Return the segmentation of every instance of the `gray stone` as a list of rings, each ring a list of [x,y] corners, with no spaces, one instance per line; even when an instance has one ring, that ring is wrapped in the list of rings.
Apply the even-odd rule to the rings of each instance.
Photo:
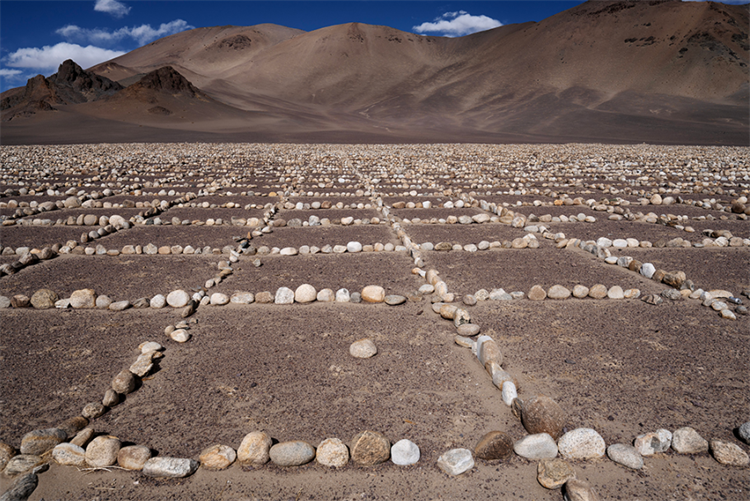
[[[52,457],[57,463],[62,465],[84,467],[86,466],[85,451],[82,447],[69,443],[59,443],[52,451]]]
[[[123,311],[128,308],[131,307],[131,303],[127,300],[122,300],[124,301],[119,301],[111,303],[108,308],[109,310],[114,311]]]
[[[738,429],[738,434],[741,439],[747,444],[750,444],[750,421],[743,423]]]
[[[34,308],[39,309],[49,309],[55,307],[55,303],[59,300],[59,296],[53,291],[49,289],[40,289],[33,294],[30,299],[31,304]]]
[[[377,348],[373,341],[369,339],[362,339],[351,344],[349,351],[351,356],[358,358],[369,358],[377,354]]]
[[[88,404],[83,408],[82,412],[82,416],[88,419],[94,419],[99,417],[106,412],[106,407],[100,402],[93,402]]]
[[[590,485],[586,482],[574,478],[567,481],[564,486],[564,493],[566,501],[599,501],[600,498]]]
[[[95,308],[96,295],[95,291],[91,289],[83,289],[81,290],[77,290],[72,293],[70,299],[70,307],[78,309],[91,308]]]
[[[337,291],[335,295],[335,301],[338,302],[350,302],[350,294],[348,290],[349,289],[342,288]]]
[[[672,439],[672,447],[677,453],[684,454],[696,454],[706,452],[709,450],[709,443],[697,433],[697,431],[689,427],[684,427],[674,431]]]
[[[194,473],[200,464],[196,461],[191,459],[185,458],[155,457],[147,460],[142,470],[143,474],[151,477],[170,478],[181,478],[186,477]]]
[[[297,466],[308,463],[314,459],[316,454],[313,446],[306,442],[302,441],[289,441],[276,444],[270,448],[270,457],[272,462],[280,466]]]
[[[408,439],[402,439],[391,447],[391,460],[394,464],[402,466],[407,466],[415,464],[419,461],[421,454],[418,446]]]
[[[124,370],[116,375],[111,384],[112,389],[118,393],[123,394],[128,394],[134,391],[137,383],[136,379],[134,375],[130,370]]]
[[[19,454],[11,458],[8,462],[3,472],[8,476],[12,476],[27,472],[44,462],[40,456],[36,455]]]
[[[564,434],[558,441],[558,448],[559,452],[564,459],[597,459],[603,457],[606,451],[606,445],[599,433],[592,429],[588,428],[579,428]]]
[[[556,457],[558,453],[557,445],[552,437],[547,433],[541,433],[528,435],[515,442],[513,449],[516,454],[527,459],[533,460],[552,459]]]
[[[289,304],[293,304],[294,300],[294,291],[286,287],[280,287],[277,291],[275,295],[274,302],[276,304],[281,304],[285,305]]]
[[[629,468],[637,470],[643,468],[643,458],[639,452],[634,447],[624,444],[611,444],[606,451],[608,457],[614,462],[625,466]]]
[[[480,326],[476,324],[471,324],[465,323],[467,324],[462,324],[458,326],[457,331],[458,335],[463,336],[469,337],[477,335],[480,333]]]
[[[634,442],[634,448],[643,456],[651,456],[657,453],[662,453],[667,452],[671,445],[672,437],[672,433],[668,430],[664,429],[660,429],[655,432],[651,432],[637,436]]]
[[[339,438],[330,438],[322,441],[319,445],[316,451],[316,461],[323,466],[339,468],[345,466],[349,460],[349,449]]]
[[[46,464],[33,468],[33,471],[17,479],[9,489],[0,497],[0,501],[27,501],[38,485],[38,477],[37,472],[44,471],[50,466],[47,464]]]
[[[475,464],[471,451],[463,448],[458,448],[447,451],[438,458],[437,465],[442,471],[450,475],[455,476],[459,475],[473,468]]]
[[[571,291],[565,287],[561,285],[553,285],[547,292],[547,296],[551,299],[566,299],[570,297]]]
[[[397,305],[403,304],[408,299],[404,296],[400,295],[387,295],[384,300],[385,303],[392,306]]]
[[[41,455],[49,450],[53,449],[58,444],[64,442],[67,438],[66,432],[57,428],[44,429],[34,430],[25,434],[22,439],[20,450],[21,454],[32,455]]]
[[[106,407],[113,407],[119,404],[120,401],[119,394],[110,388],[106,391],[102,400],[102,404]]]

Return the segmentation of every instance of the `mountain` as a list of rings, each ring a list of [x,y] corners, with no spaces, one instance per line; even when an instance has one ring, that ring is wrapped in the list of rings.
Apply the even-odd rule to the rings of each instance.
[[[421,36],[386,27],[352,23],[306,32],[269,24],[247,27],[227,26],[196,29],[168,36],[87,71],[128,87],[106,99],[119,105],[106,107],[100,99],[54,107],[73,116],[157,128],[153,133],[181,130],[187,139],[199,136],[205,140],[380,142],[649,142],[747,145],[750,137],[749,8],[710,2],[651,1],[602,2],[590,1],[537,23],[510,25],[460,38]],[[172,101],[165,97],[144,103],[149,74],[168,66],[172,69],[160,76],[168,86],[185,79]],[[24,128],[22,121],[14,120],[3,131],[4,139],[14,137],[14,127]],[[39,112],[31,118],[44,130],[43,117],[55,114]],[[48,139],[65,136],[51,130]],[[18,136],[30,137],[28,126]]]

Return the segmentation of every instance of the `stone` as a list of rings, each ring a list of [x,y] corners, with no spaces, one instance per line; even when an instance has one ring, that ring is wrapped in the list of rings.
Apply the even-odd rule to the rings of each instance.
[[[559,459],[542,459],[537,466],[537,479],[542,486],[548,489],[554,489],[561,488],[568,480],[576,478],[576,473],[572,466],[563,460]]]
[[[528,433],[533,434],[547,433],[555,440],[561,436],[563,428],[565,424],[566,416],[561,407],[552,399],[543,395],[538,395],[527,400],[524,404],[522,410],[522,422]]]
[[[282,248],[279,252],[279,255],[284,256],[293,256],[298,254],[298,250],[296,248],[292,247],[284,247],[286,248]]]
[[[322,441],[317,448],[315,457],[317,462],[324,466],[338,468],[345,466],[349,460],[349,449],[339,438],[330,438]]]
[[[110,388],[106,391],[102,400],[102,404],[106,407],[113,407],[119,404],[120,401],[119,394]]]
[[[14,476],[23,473],[25,473],[39,465],[43,462],[42,458],[40,456],[34,455],[19,454],[11,458],[8,462],[3,472],[6,476]]]
[[[273,463],[280,466],[297,466],[308,463],[314,459],[316,454],[314,447],[308,443],[303,441],[288,441],[273,445],[270,449],[270,458]]]
[[[362,244],[358,242],[354,241],[350,241],[352,242],[348,242],[346,248],[348,253],[357,253],[362,251]]]
[[[237,451],[237,458],[239,462],[254,466],[259,466],[267,463],[270,459],[269,451],[272,445],[272,440],[270,436],[264,432],[260,431],[255,431],[246,435],[243,439]]]
[[[685,427],[675,430],[672,439],[672,449],[681,454],[697,454],[709,451],[709,443],[697,433],[697,431],[689,427]]]
[[[573,296],[580,299],[587,297],[589,293],[589,288],[582,285],[575,285],[572,292]]]
[[[529,300],[535,301],[539,301],[544,300],[547,296],[547,294],[543,287],[539,285],[534,285],[529,292],[528,296]]]
[[[586,482],[573,478],[565,483],[563,491],[567,501],[600,501],[600,498],[590,485]]]
[[[478,338],[477,355],[481,364],[486,367],[489,364],[494,363],[501,367],[503,360],[503,356],[496,342],[488,336],[482,336]]]
[[[315,301],[317,298],[317,292],[315,288],[311,285],[307,284],[303,284],[296,289],[294,293],[294,301],[301,303],[307,303]]]
[[[87,445],[89,441],[93,438],[94,432],[93,428],[85,428],[75,435],[75,436],[70,442],[71,444],[76,445],[83,447]]]
[[[13,447],[8,444],[0,442],[0,472],[4,469],[12,457],[18,454],[18,451]]]
[[[442,471],[450,475],[455,476],[459,475],[473,468],[475,464],[470,450],[463,448],[458,448],[447,451],[438,458],[437,465]]]
[[[405,296],[399,295],[387,295],[384,300],[385,303],[389,305],[394,306],[399,305],[405,303],[407,299]]]
[[[547,433],[541,433],[537,434],[531,434],[526,436],[514,443],[513,449],[516,454],[527,459],[533,460],[552,459],[556,457],[558,453],[558,448],[553,438]]]
[[[181,343],[187,342],[191,338],[191,334],[187,330],[183,329],[177,329],[169,334],[170,338],[176,342]]]
[[[255,302],[257,303],[264,304],[268,304],[273,303],[274,299],[274,297],[271,293],[267,291],[262,291],[264,292],[260,292],[255,295]]]
[[[229,303],[230,299],[225,293],[213,293],[210,297],[210,304],[213,305],[223,306]]]
[[[377,347],[371,339],[361,339],[351,344],[349,351],[350,355],[356,358],[369,358],[377,354]]]
[[[22,437],[20,449],[21,454],[32,455],[40,455],[52,449],[60,443],[64,442],[67,438],[66,432],[57,428],[51,428],[47,429],[38,429],[27,433]]]
[[[383,462],[389,459],[391,445],[388,439],[381,433],[367,430],[358,434],[352,439],[350,449],[353,462],[361,466],[372,466]]]
[[[105,295],[101,296],[96,297],[95,306],[99,309],[107,309],[112,303],[112,299]]]
[[[640,469],[644,466],[643,458],[639,452],[633,447],[625,444],[611,444],[606,451],[608,457],[614,462],[636,470]]]
[[[391,447],[391,461],[395,464],[401,466],[407,466],[415,464],[419,461],[421,455],[419,447],[414,443],[407,439],[400,440]]]
[[[741,439],[747,444],[750,444],[750,421],[743,423],[738,429],[738,434]]]
[[[113,380],[111,385],[112,389],[118,393],[123,394],[128,394],[135,390],[137,382],[136,378],[133,373],[128,370],[123,370],[115,376]]]
[[[570,297],[571,291],[565,287],[561,285],[553,285],[547,292],[547,296],[551,299],[566,299]]]
[[[72,437],[81,430],[85,428],[89,423],[88,419],[81,416],[74,416],[76,417],[69,418],[57,425],[56,428],[61,430],[65,433],[68,438]]]
[[[588,296],[597,299],[602,299],[607,296],[608,291],[607,287],[602,284],[596,284],[590,288]]]
[[[92,467],[106,467],[116,464],[118,454],[122,444],[118,438],[111,436],[98,436],[91,441],[86,448],[85,457],[87,463]]]
[[[480,326],[476,324],[470,324],[462,324],[458,326],[457,330],[457,334],[461,336],[471,337],[479,334],[481,330]]]
[[[225,445],[217,444],[204,449],[198,457],[202,467],[211,470],[222,470],[228,468],[236,460],[237,454],[231,447]]]
[[[37,309],[47,309],[54,308],[56,302],[60,299],[58,295],[53,291],[49,289],[40,289],[33,294],[30,299],[30,302],[33,307]]]
[[[615,299],[615,300],[624,298],[624,292],[622,288],[622,287],[615,285],[609,289],[607,293],[607,297],[610,299]]]
[[[672,433],[668,430],[664,429],[660,429],[655,432],[651,432],[637,436],[634,442],[634,447],[641,456],[651,456],[657,453],[664,453],[668,451],[671,445],[672,437]]]
[[[509,458],[513,451],[513,440],[509,435],[501,431],[490,431],[481,438],[474,449],[474,455],[478,458],[485,460],[501,460]]]
[[[747,453],[742,450],[739,446],[733,443],[717,440],[711,440],[710,445],[710,451],[713,456],[719,463],[731,466],[747,466],[750,462],[750,458]]]
[[[286,287],[280,287],[276,292],[274,299],[274,304],[280,304],[284,305],[289,304],[294,304],[294,291]]]
[[[578,428],[564,434],[558,441],[558,448],[559,452],[564,459],[597,459],[603,457],[606,451],[606,445],[599,433],[592,429],[588,428]]]
[[[174,290],[168,294],[166,300],[168,305],[175,308],[185,307],[191,299],[189,294],[183,290]]]
[[[254,295],[250,292],[234,292],[230,298],[230,302],[233,304],[249,304],[254,303],[255,299]]]
[[[122,300],[122,301],[113,302],[109,304],[108,309],[111,311],[123,311],[131,307],[131,305],[130,301],[126,300]]]
[[[70,297],[70,305],[72,308],[81,309],[95,308],[96,294],[94,290],[90,289],[83,289],[81,290],[77,290],[72,293]]]
[[[59,464],[69,466],[86,467],[85,450],[81,447],[67,442],[65,443],[61,443],[54,447],[52,454],[53,459]]]
[[[106,407],[100,402],[93,402],[84,406],[82,412],[82,416],[88,419],[94,419],[99,417],[106,412]]]
[[[363,301],[370,303],[380,303],[384,301],[385,297],[385,291],[382,287],[374,285],[370,285],[363,288],[361,295]]]
[[[143,474],[151,477],[168,478],[181,478],[189,476],[196,471],[199,465],[197,461],[188,458],[152,457],[146,461],[142,470]]]
[[[151,450],[147,447],[142,445],[134,445],[121,448],[117,455],[117,465],[127,470],[138,471],[142,470],[146,463],[152,456]]]
[[[507,405],[511,407],[513,401],[517,398],[518,395],[516,386],[513,381],[505,381],[502,385],[501,393],[503,402]]]
[[[642,301],[643,301],[648,304],[654,305],[658,305],[662,304],[664,300],[661,296],[652,294],[650,294],[643,297],[642,296]]]
[[[14,308],[26,308],[31,305],[30,300],[28,296],[21,294],[17,294],[19,295],[14,295],[11,299],[11,306]]]
[[[337,291],[335,295],[335,301],[338,302],[343,303],[350,302],[351,297],[349,292],[348,289],[342,288]]]

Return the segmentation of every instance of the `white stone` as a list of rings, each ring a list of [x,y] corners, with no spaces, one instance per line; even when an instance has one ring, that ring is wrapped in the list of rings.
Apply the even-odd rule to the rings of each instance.
[[[460,475],[474,467],[474,461],[472,453],[469,449],[459,448],[457,449],[453,449],[446,452],[438,458],[437,463],[438,467],[447,474],[454,476]]]
[[[595,430],[588,428],[577,428],[563,435],[558,441],[558,450],[562,457],[566,459],[594,459],[603,457],[606,451],[606,445],[603,438]]]
[[[350,293],[347,288],[342,288],[337,291],[335,295],[335,301],[340,303],[349,302],[350,302]]]
[[[182,290],[174,290],[168,294],[167,299],[167,303],[172,307],[178,308],[186,306],[190,300],[190,296],[186,291]]]
[[[541,433],[526,436],[516,442],[513,447],[516,454],[527,459],[533,460],[550,459],[555,458],[558,453],[558,448],[553,438],[548,433]]]
[[[302,284],[295,290],[294,295],[294,301],[301,303],[307,303],[315,301],[317,297],[317,291],[312,285],[308,284]]]
[[[152,477],[177,478],[187,477],[196,471],[199,465],[197,461],[185,458],[154,457],[145,462],[142,472],[144,475]]]
[[[656,270],[656,269],[653,264],[649,263],[643,263],[640,269],[640,274],[649,279],[653,276]]]
[[[517,390],[515,384],[511,381],[505,381],[502,386],[502,397],[503,401],[507,406],[511,406],[514,399],[517,398]]]
[[[419,447],[408,439],[402,439],[395,443],[391,448],[391,459],[394,464],[402,466],[407,466],[415,464],[420,460],[420,452]]]
[[[150,307],[155,308],[162,308],[166,306],[166,300],[165,296],[161,294],[156,294],[150,301]]]
[[[357,253],[362,251],[362,244],[358,242],[354,241],[350,241],[352,242],[348,242],[346,248],[347,248],[347,252],[352,253]]]
[[[373,341],[369,339],[362,339],[351,344],[349,351],[352,356],[356,358],[369,358],[377,354],[377,348]]]
[[[275,294],[275,298],[274,303],[277,304],[292,304],[294,301],[294,291],[286,287],[280,287]]]
[[[212,294],[210,298],[210,304],[213,305],[218,305],[220,306],[225,305],[229,303],[229,298],[226,294],[217,292],[217,293]]]

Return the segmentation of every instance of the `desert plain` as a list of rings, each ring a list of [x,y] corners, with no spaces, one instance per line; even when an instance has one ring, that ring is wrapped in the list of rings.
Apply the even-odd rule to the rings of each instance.
[[[746,499],[750,488],[747,463],[748,384],[750,273],[750,152],[749,148],[636,145],[389,145],[193,144],[2,146],[0,198],[0,318],[0,436],[3,458],[0,492],[37,482],[29,500],[202,499],[220,500],[499,499],[552,500],[569,499],[680,500]],[[248,455],[245,437],[263,431],[272,458]],[[572,476],[583,482],[581,491],[542,486]],[[541,400],[544,435],[530,421]],[[412,450],[388,450],[405,439],[420,450],[417,462]],[[170,479],[153,458],[175,459]],[[138,468],[124,452],[147,451]],[[531,436],[543,438],[541,451],[525,449]],[[639,440],[664,429],[670,438]]]

